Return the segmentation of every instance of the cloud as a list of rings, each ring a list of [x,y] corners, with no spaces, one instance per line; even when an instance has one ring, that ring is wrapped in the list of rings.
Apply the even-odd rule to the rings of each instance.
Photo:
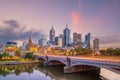
[[[28,39],[30,36],[34,39],[39,39],[37,38],[45,37],[45,36],[42,31],[35,31],[34,29],[28,30],[27,31],[27,26],[24,26],[17,21],[15,20],[8,20],[1,22],[5,25],[0,25],[0,42],[15,41],[19,40],[23,41]]]
[[[76,4],[77,8],[71,11],[70,15],[71,17],[72,26],[72,30],[73,32],[77,32],[81,33],[85,31],[83,29],[84,25],[85,21],[84,22],[84,17],[82,16],[82,12],[81,14],[83,8],[82,7],[82,1],[78,0]]]
[[[120,48],[120,44],[119,46],[120,42],[120,35],[113,35],[109,36],[101,36],[103,37],[98,36],[100,41],[100,47],[109,47]]]
[[[84,7],[85,3],[84,5],[80,0],[78,2],[77,8],[78,6],[78,10],[73,10],[71,13],[71,19],[73,27],[72,28],[73,31],[82,33],[82,36],[84,33],[84,35],[89,32],[92,32],[90,33],[99,37],[96,37],[100,39],[100,46],[103,47],[119,47],[120,49],[120,37],[119,32],[120,26],[119,28],[120,14],[119,16],[120,12],[120,0],[115,0],[111,2],[108,3],[107,0],[103,5],[102,3],[103,7],[100,4],[100,9],[99,6],[95,6],[98,8],[94,8],[97,10],[91,10],[91,12],[90,13],[85,13],[86,12]],[[92,13],[91,15],[91,13],[92,12],[95,11],[95,13]],[[100,36],[102,35],[103,37]],[[90,6],[89,4],[88,6]],[[86,15],[87,14],[89,15]]]
[[[79,32],[80,28],[81,29],[83,25],[83,20],[77,11],[72,11],[71,14],[72,27],[72,31],[77,32]]]
[[[78,25],[79,23],[79,16],[77,12],[73,11],[72,12],[71,14],[72,20],[73,25]]]

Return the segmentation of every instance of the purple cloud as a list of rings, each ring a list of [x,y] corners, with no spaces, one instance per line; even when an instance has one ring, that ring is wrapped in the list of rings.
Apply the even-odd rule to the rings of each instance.
[[[1,39],[0,37],[0,42],[12,41],[21,40],[27,40],[30,36],[34,39],[44,37],[46,36],[41,32],[43,31],[35,31],[34,29],[30,30],[26,30],[26,26],[22,26],[18,21],[14,20],[6,20],[8,21],[3,21],[4,25],[5,26],[0,26],[0,35]]]

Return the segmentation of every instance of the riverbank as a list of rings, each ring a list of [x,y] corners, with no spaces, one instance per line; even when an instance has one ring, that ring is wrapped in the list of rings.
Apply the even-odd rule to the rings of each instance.
[[[8,62],[0,62],[0,65],[17,65],[22,64],[26,64],[39,63],[43,63],[39,61],[28,61],[24,62],[16,61],[10,61]]]

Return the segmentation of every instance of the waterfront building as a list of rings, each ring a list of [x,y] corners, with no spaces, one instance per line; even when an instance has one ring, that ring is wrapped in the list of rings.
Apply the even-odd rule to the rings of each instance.
[[[47,46],[47,40],[43,38],[41,39],[39,39],[38,44],[40,47],[44,47]]]
[[[63,45],[63,35],[61,33],[58,38],[58,46],[62,47]]]
[[[38,52],[39,47],[38,46],[36,43],[33,47],[30,47],[30,52]]]
[[[74,46],[82,47],[82,45],[81,34],[75,33],[73,33],[73,46],[76,47]]]
[[[55,45],[58,45],[58,38],[60,37],[57,37],[59,36],[55,37]]]
[[[73,43],[80,43],[81,41],[81,34],[75,33],[73,33]]]
[[[17,43],[15,42],[7,42],[6,45],[5,49],[4,47],[4,52],[9,52],[9,54],[14,56],[15,52],[15,51],[19,50],[17,47]]]
[[[32,46],[33,46],[31,36],[28,41],[28,49],[29,51]]]
[[[15,42],[7,42],[6,45],[6,47],[13,46],[13,47],[17,47],[17,43]]]
[[[28,43],[27,42],[23,42],[23,47],[22,45],[23,50],[27,50]]]
[[[85,35],[85,40],[86,48],[90,48],[91,46],[91,33],[87,33],[89,34]]]
[[[50,40],[49,38],[50,43],[54,45],[55,43],[55,31],[53,27],[53,25],[49,32],[49,36]]]
[[[96,51],[94,52],[99,52],[99,39],[94,39],[93,42],[93,49]]]
[[[59,36],[55,37],[55,45],[59,45],[57,46],[62,47],[63,43],[63,35],[61,33]]]
[[[66,47],[64,46],[69,46],[71,43],[70,39],[71,39],[70,35],[71,37],[71,32],[69,28],[68,28],[66,24],[66,27],[63,32],[63,46]]]
[[[27,46],[29,44],[27,42],[23,42],[23,46]]]
[[[33,45],[31,37],[30,37],[28,41],[28,50],[31,52],[38,52],[39,47],[37,46],[39,45],[35,44]]]

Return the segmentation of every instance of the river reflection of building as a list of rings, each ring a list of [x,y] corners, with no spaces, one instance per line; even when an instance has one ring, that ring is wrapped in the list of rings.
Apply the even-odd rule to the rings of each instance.
[[[11,76],[11,79],[14,80],[18,80],[12,77],[14,76],[8,75],[11,74],[16,74],[14,75],[19,77],[19,80],[41,80],[41,79],[44,80],[102,80],[100,79],[95,75],[92,75],[91,72],[86,72],[88,73],[84,72],[69,74],[63,74],[63,66],[49,66],[47,67],[39,66],[39,64],[25,64],[23,65],[6,65],[0,66],[0,80],[1,80],[1,78],[1,75],[6,77],[8,78],[4,79],[6,78],[2,79],[3,80],[6,79],[4,80],[8,79],[6,80],[9,80],[7,75]],[[22,73],[26,73],[24,75],[20,74]],[[27,74],[33,74],[31,75],[27,76],[29,75]],[[29,79],[28,78],[29,76]]]
[[[22,73],[22,72],[33,73],[34,70],[33,69],[35,68],[35,66],[37,66],[37,64],[24,64],[24,65],[2,65],[2,66],[0,66],[0,75],[2,75],[5,76],[9,74],[16,74],[16,76],[20,75],[20,73]],[[34,67],[34,68],[33,67]]]

